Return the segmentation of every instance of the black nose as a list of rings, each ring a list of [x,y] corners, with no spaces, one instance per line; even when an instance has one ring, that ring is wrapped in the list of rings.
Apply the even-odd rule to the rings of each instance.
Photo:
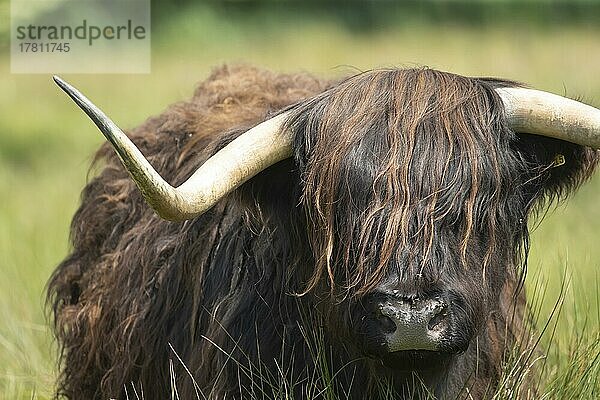
[[[378,336],[383,337],[387,351],[392,352],[410,350],[422,350],[439,351],[441,343],[449,329],[450,321],[450,306],[441,296],[427,298],[407,297],[385,294],[378,294],[371,297],[366,306],[369,315],[372,320],[371,329],[378,332]]]

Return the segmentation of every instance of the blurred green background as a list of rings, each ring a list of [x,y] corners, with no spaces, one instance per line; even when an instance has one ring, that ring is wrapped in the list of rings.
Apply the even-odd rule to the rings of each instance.
[[[69,75],[63,77],[81,89],[123,127],[133,127],[171,103],[190,97],[196,84],[207,76],[212,67],[225,63],[249,63],[280,71],[306,71],[325,77],[341,76],[372,68],[427,66],[470,76],[495,76],[525,82],[537,88],[576,97],[600,107],[600,2],[511,1],[329,2],[244,1],[201,3],[191,1],[153,2],[152,73],[144,75]],[[83,114],[54,86],[49,75],[10,75],[8,47],[9,2],[0,0],[0,398],[46,398],[51,395],[56,368],[55,349],[44,314],[44,285],[55,266],[68,250],[68,226],[86,179],[92,155],[103,139]],[[599,342],[600,173],[567,203],[552,211],[534,232],[527,285],[530,292],[546,293],[541,304],[542,323],[549,315],[566,281],[568,288],[554,338],[547,334],[542,342],[550,350],[550,376],[568,368],[574,346],[588,346],[593,350],[588,363],[592,373],[598,373]]]

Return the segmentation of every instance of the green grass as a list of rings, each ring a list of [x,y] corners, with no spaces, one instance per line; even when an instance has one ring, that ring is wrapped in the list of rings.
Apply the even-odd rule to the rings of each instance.
[[[213,66],[226,62],[244,61],[283,71],[305,70],[326,76],[336,76],[374,67],[425,65],[467,75],[496,76],[518,80],[546,90],[580,96],[600,106],[600,81],[597,67],[600,63],[600,26],[536,27],[513,23],[466,27],[452,24],[422,25],[412,21],[356,35],[326,19],[310,21],[288,19],[263,21],[257,20],[242,26],[238,18],[227,19],[210,11],[200,10],[179,17],[154,34],[152,74],[146,75],[72,75],[65,77],[80,88],[124,127],[134,126],[173,102],[190,96],[195,84],[204,78]],[[69,221],[77,205],[79,193],[85,182],[91,155],[102,141],[98,132],[45,75],[10,75],[8,69],[8,54],[0,55],[0,399],[50,398],[55,378],[55,350],[44,315],[44,286],[53,268],[67,252]],[[551,313],[565,280],[570,282],[564,296],[564,304],[542,341],[542,346],[549,349],[542,384],[549,398],[589,398],[600,393],[599,370],[600,339],[599,335],[600,199],[600,176],[596,176],[564,206],[551,213],[534,233],[527,287],[532,293],[537,282],[544,282],[544,300],[539,305],[540,321],[545,321]],[[510,391],[496,398],[510,398]]]

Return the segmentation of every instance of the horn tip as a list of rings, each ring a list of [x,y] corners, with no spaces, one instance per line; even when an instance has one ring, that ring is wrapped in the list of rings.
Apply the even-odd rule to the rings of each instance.
[[[55,83],[60,87],[64,89],[66,85],[68,85],[66,81],[65,81],[57,75],[53,75],[52,78]]]
[[[53,79],[57,86],[62,90],[81,108],[89,115],[87,109],[93,106],[89,100],[73,86],[58,76],[53,74]]]
[[[57,75],[53,75],[53,77],[52,78],[57,85],[61,89],[71,97],[75,100],[77,92],[77,90],[72,86],[64,80]]]

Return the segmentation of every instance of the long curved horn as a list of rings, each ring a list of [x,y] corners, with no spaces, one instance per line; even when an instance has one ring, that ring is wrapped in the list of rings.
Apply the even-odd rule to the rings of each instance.
[[[600,150],[600,110],[580,102],[547,92],[532,89],[508,87],[496,89],[504,104],[509,125],[516,133],[528,133],[555,138],[590,147]]]
[[[122,130],[88,99],[76,89],[55,75],[54,80],[93,121],[116,150],[117,154],[151,207],[164,219],[175,221],[190,219],[202,214],[216,203],[224,196],[266,168],[292,155],[292,134],[281,129],[287,116],[287,112],[280,114],[258,125],[244,133],[214,155],[198,168],[188,180],[176,188],[167,183],[150,164],[141,152]]]
[[[221,198],[263,170],[279,161],[291,156],[293,139],[290,133],[281,129],[289,113],[282,113],[258,125],[241,135],[209,159],[186,181],[175,189],[161,177],[122,130],[88,99],[76,89],[55,75],[54,80],[94,122],[113,146],[122,162],[136,183],[149,205],[163,218],[175,221],[194,218],[209,209]],[[509,125],[515,132],[534,134],[551,137],[598,149],[600,148],[600,110],[582,103],[553,94],[533,89],[508,87],[496,89],[504,104]]]

